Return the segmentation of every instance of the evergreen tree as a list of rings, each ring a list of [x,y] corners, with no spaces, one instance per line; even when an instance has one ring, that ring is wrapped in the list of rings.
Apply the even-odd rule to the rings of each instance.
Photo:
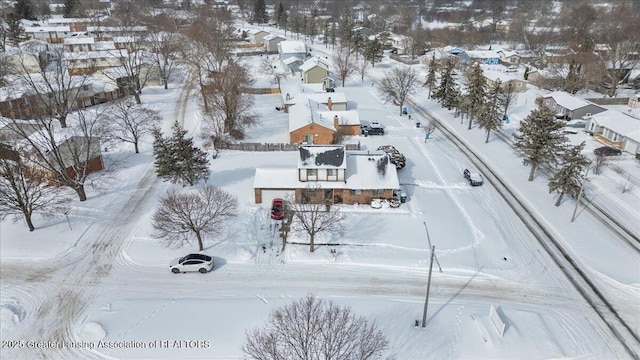
[[[64,1],[63,10],[63,16],[66,17],[73,17],[78,16],[81,9],[81,5],[79,0],[66,0]]]
[[[441,72],[441,76],[440,83],[435,94],[436,98],[440,100],[443,107],[447,107],[450,111],[457,103],[457,98],[459,94],[456,88],[455,80],[453,76],[455,75],[454,71],[455,63],[453,60],[449,59]]]
[[[335,46],[337,42],[337,30],[335,22],[333,22],[331,26],[330,31],[329,38],[330,36],[330,42],[332,46],[332,49],[335,49]]]
[[[428,68],[428,74],[426,80],[424,84],[429,90],[428,97],[430,100],[432,91],[435,87],[436,83],[436,65],[435,56],[432,56],[432,58],[429,63]]]
[[[582,153],[585,146],[585,142],[575,146],[571,146],[565,149],[562,154],[559,167],[555,171],[548,180],[549,193],[556,191],[560,194],[555,204],[556,207],[560,205],[563,197],[566,194],[573,198],[577,198],[581,187],[581,177],[585,167],[589,165],[589,161]]]
[[[528,180],[532,181],[538,167],[554,165],[556,162],[556,154],[562,150],[567,139],[562,132],[562,123],[556,120],[554,112],[546,108],[542,107],[531,112],[520,124],[518,133],[514,135],[515,140],[514,147],[523,152],[523,165],[531,165],[531,170]]]
[[[254,5],[253,17],[253,21],[257,23],[263,23],[267,22],[266,4],[265,0],[255,0]]]
[[[282,2],[279,2],[277,9],[275,13],[275,21],[281,29],[283,27],[282,24],[283,15],[286,13],[284,6]]]
[[[468,109],[469,113],[468,122],[468,129],[471,129],[474,118],[478,116],[481,111],[483,111],[483,105],[487,90],[486,89],[486,80],[483,74],[483,71],[478,62],[474,64],[468,77],[467,90],[466,96],[468,99],[469,108]]]
[[[12,45],[17,47],[19,43],[27,40],[26,34],[20,22],[20,18],[13,15],[9,15],[7,21],[7,38]]]
[[[372,39],[374,40],[369,40],[365,42],[363,51],[363,55],[366,60],[371,62],[372,66],[375,66],[375,63],[381,61],[383,57],[383,47],[381,42],[376,38]]]
[[[18,18],[18,20],[22,19],[29,20],[36,20],[32,4],[29,0],[17,0],[14,6],[14,16]]]
[[[179,183],[186,187],[188,185],[193,186],[202,179],[207,180],[209,176],[210,172],[208,167],[209,163],[206,152],[194,146],[192,139],[185,136],[187,131],[182,129],[176,121],[172,127],[172,135],[167,138],[163,137],[159,130],[154,130],[154,139],[153,148],[155,160],[156,175],[164,180],[168,180],[172,183]]]
[[[501,114],[501,105],[502,101],[501,96],[502,92],[501,83],[498,79],[491,89],[490,93],[487,95],[486,100],[481,107],[481,111],[479,112],[477,120],[479,127],[486,130],[486,136],[485,143],[488,143],[491,130],[497,131],[503,126],[503,120]]]

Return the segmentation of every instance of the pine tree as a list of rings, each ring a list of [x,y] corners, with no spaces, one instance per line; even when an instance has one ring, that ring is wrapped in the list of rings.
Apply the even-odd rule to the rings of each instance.
[[[468,129],[471,129],[474,117],[477,117],[482,110],[483,112],[483,105],[487,90],[486,80],[483,74],[483,70],[478,63],[475,63],[471,70],[468,77],[467,90],[466,96],[468,99],[469,108]]]
[[[442,105],[450,110],[457,104],[457,98],[459,94],[456,88],[455,78],[453,78],[454,74],[455,61],[449,59],[441,72],[441,76],[440,83],[435,94],[436,98],[440,100]]]
[[[80,1],[78,0],[66,0],[64,1],[63,12],[63,16],[66,17],[72,17],[77,16],[80,10],[81,6]]]
[[[370,40],[366,40],[364,45],[363,54],[366,60],[371,62],[372,66],[375,66],[375,63],[381,61],[383,57],[383,47],[381,42],[376,38]]]
[[[255,0],[254,4],[253,21],[257,23],[265,23],[268,19],[266,11],[266,5],[265,0]]]
[[[29,0],[18,0],[15,4],[14,11],[14,15],[19,19],[36,20],[34,13],[33,6]]]
[[[549,193],[559,192],[559,196],[555,204],[556,207],[560,205],[563,197],[566,194],[573,198],[577,198],[581,187],[581,175],[584,171],[585,167],[589,165],[589,161],[582,153],[585,146],[585,141],[579,145],[567,147],[562,153],[560,166],[555,171],[548,180]]]
[[[432,56],[432,58],[429,63],[428,68],[428,73],[424,86],[425,86],[429,89],[428,98],[431,98],[431,94],[433,89],[435,88],[436,82],[436,65],[435,56]]]
[[[10,43],[14,46],[18,46],[18,44],[22,42],[27,40],[26,34],[20,22],[20,19],[16,16],[9,16],[7,20],[8,20],[7,29],[7,37]]]
[[[281,29],[283,27],[282,24],[283,14],[285,14],[285,10],[284,6],[282,2],[281,3],[280,1],[275,14],[275,21]]]
[[[491,130],[497,131],[503,126],[503,120],[501,114],[501,105],[502,101],[501,97],[502,93],[501,83],[498,79],[493,86],[489,94],[487,94],[486,100],[481,107],[481,110],[478,115],[477,121],[480,128],[486,130],[486,136],[485,143],[488,143]]]
[[[172,135],[166,139],[158,130],[154,130],[154,139],[153,148],[155,159],[156,176],[165,180],[169,180],[172,183],[179,183],[185,186],[189,185],[192,186],[201,180],[207,180],[210,174],[208,166],[209,164],[206,153],[193,145],[193,140],[185,136],[187,131],[182,129],[176,121],[172,127]]]
[[[554,165],[557,161],[556,156],[563,148],[564,144],[567,140],[561,130],[563,126],[560,122],[556,120],[554,112],[544,107],[532,111],[520,124],[518,133],[514,135],[515,141],[514,146],[524,154],[523,165],[531,165],[531,170],[528,180],[532,181],[538,167]]]

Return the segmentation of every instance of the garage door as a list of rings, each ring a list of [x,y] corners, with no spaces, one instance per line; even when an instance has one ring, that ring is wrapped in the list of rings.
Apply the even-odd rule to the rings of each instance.
[[[293,199],[295,192],[294,190],[262,190],[262,203],[260,203],[264,206],[270,206],[273,199],[276,198],[288,199],[289,197]]]

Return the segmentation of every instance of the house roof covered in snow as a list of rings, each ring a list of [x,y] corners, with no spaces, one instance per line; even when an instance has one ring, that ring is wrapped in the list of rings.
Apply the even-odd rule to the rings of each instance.
[[[614,110],[607,110],[597,114],[591,115],[591,119],[599,126],[601,126],[640,143],[640,120],[627,115],[621,112]]]
[[[482,59],[499,58],[499,56],[498,51],[492,50],[468,50],[470,51],[466,51],[466,53],[470,58],[475,59]]]
[[[334,189],[342,188],[343,189],[363,190],[372,189],[396,189],[400,187],[396,167],[390,162],[386,153],[380,152],[371,153],[363,152],[352,152],[350,151],[346,153],[346,168],[345,181],[322,181],[304,182],[298,180],[298,169],[294,167],[288,168],[257,168],[255,173],[254,182],[254,188],[287,189],[305,188],[311,184],[319,188]]]
[[[280,51],[281,54],[303,54],[307,51],[305,43],[301,41],[296,41],[287,40],[283,41],[278,44]]]
[[[348,110],[344,111],[317,111],[324,118],[333,120],[337,116],[339,125],[360,125],[361,123],[359,118],[359,114],[357,110]]]
[[[556,91],[549,94],[543,96],[544,99],[551,98],[559,105],[566,109],[571,110],[575,110],[583,107],[588,105],[592,105],[592,103],[574,96],[566,92],[562,91]]]
[[[92,37],[68,37],[63,40],[65,45],[84,44],[94,44],[95,42],[94,38]]]
[[[319,67],[323,69],[328,71],[329,70],[329,66],[326,62],[321,59],[317,57],[314,57],[307,60],[300,66],[300,70],[304,72],[308,71],[314,68],[315,67]]]
[[[265,35],[264,40],[268,41],[276,39],[285,39],[285,38],[274,34],[270,34],[266,36]]]

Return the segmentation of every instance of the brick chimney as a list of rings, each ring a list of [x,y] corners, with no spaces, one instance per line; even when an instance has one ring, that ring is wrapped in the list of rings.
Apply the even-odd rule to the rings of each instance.
[[[329,97],[327,102],[327,106],[329,110],[332,110],[332,101],[331,97]]]
[[[334,125],[334,126],[337,130],[339,127],[339,119],[337,115],[335,115],[333,119]]]

